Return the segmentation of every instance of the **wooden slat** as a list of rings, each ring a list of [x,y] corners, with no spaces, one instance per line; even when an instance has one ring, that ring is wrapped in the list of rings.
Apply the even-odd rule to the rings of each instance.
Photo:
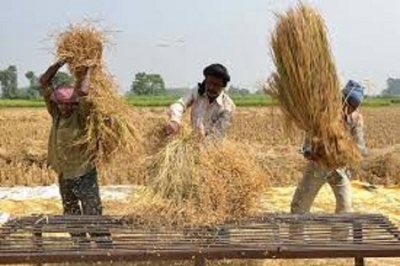
[[[356,264],[361,265],[365,257],[400,257],[400,247],[399,230],[383,215],[355,214],[331,215],[307,215],[265,214],[261,216],[232,221],[213,227],[181,227],[164,225],[159,227],[147,226],[141,222],[128,223],[124,217],[104,216],[47,216],[41,215],[17,218],[0,227],[0,264],[35,263],[50,263],[84,261],[119,261],[162,260],[189,260],[196,258],[197,265],[204,265],[206,260],[224,259],[311,258],[355,258]],[[331,227],[339,225],[349,231],[349,238],[344,241],[331,241]],[[68,233],[98,234],[110,233],[111,236],[94,236],[83,239],[72,239]],[[289,227],[299,224],[305,228],[296,235],[289,234]]]

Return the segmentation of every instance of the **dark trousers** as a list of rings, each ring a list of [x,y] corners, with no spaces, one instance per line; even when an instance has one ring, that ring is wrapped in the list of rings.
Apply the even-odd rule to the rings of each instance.
[[[102,206],[100,196],[96,169],[93,169],[86,174],[82,176],[69,179],[64,179],[61,174],[59,178],[59,183],[64,212],[64,214],[73,215],[102,215]]]
[[[59,177],[59,184],[63,207],[64,214],[71,215],[102,215],[102,207],[98,183],[97,170],[94,168],[83,176],[67,179],[63,178],[61,174]],[[105,232],[97,233],[98,232],[89,234],[96,239],[104,237],[108,238],[110,235],[106,229]],[[86,233],[71,233],[71,237],[86,238]],[[99,241],[95,242],[102,242],[105,240]]]

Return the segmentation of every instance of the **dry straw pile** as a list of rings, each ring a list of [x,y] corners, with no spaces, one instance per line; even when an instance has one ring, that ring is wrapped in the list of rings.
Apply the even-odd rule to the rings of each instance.
[[[185,129],[180,131],[179,135],[173,138],[163,145],[157,153],[149,157],[147,161],[148,162],[147,171],[145,179],[145,184],[153,189],[155,193],[164,198],[174,200],[178,202],[192,199],[197,194],[197,190],[200,182],[196,166],[199,164],[199,159],[200,147],[196,144],[195,140],[192,136],[191,131]]]
[[[342,105],[339,81],[334,61],[330,49],[325,25],[322,17],[315,10],[301,3],[298,7],[291,9],[286,13],[279,16],[278,24],[272,36],[272,45],[273,57],[276,68],[276,72],[271,77],[269,85],[273,95],[279,100],[280,106],[288,123],[295,125],[312,137],[313,152],[321,165],[330,168],[336,168],[357,163],[360,159],[360,155],[355,145],[348,136],[342,120]]]
[[[362,163],[359,168],[355,169],[356,176],[360,178],[362,181],[366,181],[375,184],[379,184],[387,186],[398,185],[400,184],[400,146],[398,143],[397,145],[391,146],[387,148],[381,149],[372,150],[368,156]]]
[[[102,31],[89,24],[77,24],[71,26],[65,31],[56,36],[57,53],[57,57],[66,61],[69,69],[78,85],[84,77],[87,68],[92,68],[88,100],[91,106],[91,110],[87,120],[86,134],[76,141],[76,145],[82,145],[87,151],[90,158],[99,164],[108,162],[117,151],[123,149],[132,152],[137,150],[140,137],[137,128],[133,124],[138,122],[137,116],[117,93],[117,86],[110,74],[106,70],[103,58],[103,51],[106,44],[108,44],[106,36]]]
[[[256,210],[259,196],[267,184],[268,177],[260,170],[255,161],[253,155],[248,153],[237,144],[226,141],[204,145],[188,130],[183,130],[176,136],[165,142],[157,152],[148,158],[145,182],[147,189],[142,193],[137,194],[130,205],[130,210],[133,218],[138,216],[147,223],[156,223],[201,225],[221,222],[229,218],[237,218],[251,214]]]

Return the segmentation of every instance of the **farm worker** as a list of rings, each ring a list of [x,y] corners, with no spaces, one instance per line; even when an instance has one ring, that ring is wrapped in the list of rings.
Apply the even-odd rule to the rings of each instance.
[[[191,124],[193,129],[203,138],[212,137],[212,138],[221,139],[225,136],[227,129],[230,127],[235,106],[232,100],[224,91],[230,79],[228,71],[222,64],[212,64],[203,69],[204,80],[176,102],[170,106],[169,113],[170,121],[165,127],[165,131],[167,135],[172,135],[177,133],[181,127],[183,114],[191,106]]]
[[[84,134],[86,123],[86,119],[90,111],[90,104],[88,100],[88,92],[92,68],[83,68],[85,75],[81,78],[76,79],[76,87],[66,84],[53,88],[52,81],[58,70],[66,63],[61,60],[50,66],[40,79],[41,93],[46,103],[47,109],[52,118],[52,125],[48,145],[48,165],[57,172],[64,213],[70,215],[102,215],[102,205],[99,190],[97,174],[97,170],[93,160],[86,155],[84,150],[80,147],[73,145],[74,141],[80,136]],[[77,237],[82,237],[87,234],[70,234]]]
[[[332,171],[325,169],[316,163],[314,156],[311,151],[309,135],[305,141],[302,148],[304,157],[310,161],[305,169],[303,177],[295,192],[291,205],[291,213],[296,214],[301,214],[309,212],[314,200],[322,186],[327,182],[331,187],[336,199],[336,213],[347,213],[352,211],[352,200],[351,185],[349,177],[349,172],[345,168],[333,170]],[[364,87],[354,81],[350,80],[342,91],[343,107],[344,121],[346,128],[350,132],[353,139],[356,143],[362,155],[366,156],[368,153],[364,136],[364,129],[363,118],[359,110],[360,106],[364,96]],[[348,230],[343,230],[343,228],[333,228],[333,239],[343,239],[347,237]]]

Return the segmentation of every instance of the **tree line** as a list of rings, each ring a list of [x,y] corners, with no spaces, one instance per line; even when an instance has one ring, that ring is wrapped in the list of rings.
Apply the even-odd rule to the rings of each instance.
[[[0,76],[1,98],[6,99],[40,99],[39,88],[40,88],[38,75],[32,71],[25,72],[25,77],[29,82],[27,87],[18,87],[18,73],[16,65],[10,65],[9,67],[0,71]],[[166,87],[163,77],[159,74],[140,72],[135,74],[134,78],[131,84],[130,90],[127,92],[127,96],[140,95],[163,95],[167,93]],[[386,82],[386,89],[382,90],[381,96],[400,96],[400,79],[392,78],[388,78]],[[73,78],[66,72],[59,71],[54,78],[52,82],[54,87],[70,84],[73,82]],[[227,88],[228,94],[237,95],[242,95],[244,96],[250,94],[250,90],[232,85]],[[261,93],[260,89],[255,93]]]
[[[39,91],[40,87],[39,80],[39,76],[33,71],[28,71],[25,73],[25,77],[29,82],[27,86],[23,87],[18,87],[18,73],[16,65],[10,65],[9,67],[0,71],[0,76],[1,98],[6,99],[40,99],[40,95]],[[163,95],[167,93],[165,83],[163,77],[159,74],[140,72],[135,75],[128,93],[127,96],[138,95]],[[59,71],[53,79],[52,82],[54,87],[71,84],[73,82],[73,78],[66,72]],[[230,86],[228,91],[232,94],[245,95],[249,94],[251,92],[246,89],[233,86]]]
[[[0,71],[0,75],[1,99],[40,99],[40,90],[39,77],[34,71],[29,71],[25,73],[25,77],[28,81],[29,86],[21,87],[18,86],[18,73],[16,65],[10,65],[9,67]],[[142,95],[158,95],[165,94],[166,90],[164,81],[161,75],[157,74],[146,74],[144,71],[136,74],[130,89],[129,94]],[[63,85],[69,85],[73,83],[73,78],[66,72],[59,71],[52,80],[52,86],[57,87]]]
[[[386,82],[386,89],[383,90],[382,93],[383,96],[400,96],[400,79],[392,78],[388,78]]]
[[[166,94],[166,89],[164,81],[160,74],[148,74],[144,72],[140,72],[135,75],[135,78],[131,85],[130,92],[127,93],[130,95],[161,95]],[[250,94],[250,90],[231,85],[228,89],[228,93],[238,95],[245,95]]]

